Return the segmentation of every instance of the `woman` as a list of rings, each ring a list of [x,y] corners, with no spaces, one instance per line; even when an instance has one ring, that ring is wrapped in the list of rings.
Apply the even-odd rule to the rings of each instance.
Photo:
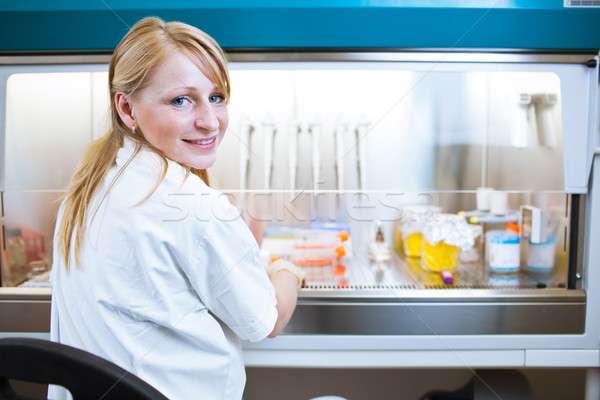
[[[111,126],[107,135],[92,144],[76,173],[59,212],[55,234],[51,334],[52,340],[84,349],[112,361],[148,382],[171,399],[241,399],[245,381],[240,339],[254,341],[276,336],[289,320],[295,307],[297,291],[303,275],[291,263],[277,262],[270,266],[270,281],[259,261],[257,244],[235,209],[220,193],[210,188],[206,171],[215,161],[216,151],[227,129],[230,88],[225,55],[214,40],[196,28],[177,22],[166,23],[158,18],[146,18],[135,25],[116,48],[109,66]],[[52,386],[49,398],[65,397],[65,393]]]

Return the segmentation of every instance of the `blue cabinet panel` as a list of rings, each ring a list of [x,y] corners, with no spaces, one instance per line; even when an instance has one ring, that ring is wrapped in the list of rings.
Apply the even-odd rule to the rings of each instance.
[[[226,48],[424,48],[453,49],[486,48],[563,49],[600,49],[600,8],[565,8],[563,0],[519,0],[473,1],[443,0],[428,2],[412,0],[348,1],[339,0],[282,2],[273,0],[251,1],[230,0],[218,1],[135,1],[113,0],[86,2],[67,0],[45,2],[25,1],[0,3],[0,52],[26,51],[112,50],[129,27],[144,16],[156,15],[168,20],[180,20],[197,26],[212,35]]]

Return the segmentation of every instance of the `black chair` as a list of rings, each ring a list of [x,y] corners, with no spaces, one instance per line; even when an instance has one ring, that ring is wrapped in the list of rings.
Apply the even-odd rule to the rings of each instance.
[[[75,400],[93,399],[95,400],[124,399],[161,400],[168,399],[149,384],[120,367],[102,358],[85,351],[69,346],[49,341],[25,338],[5,338],[0,340],[0,399],[24,399],[15,392],[10,383],[9,379],[46,384],[56,384],[67,388]]]

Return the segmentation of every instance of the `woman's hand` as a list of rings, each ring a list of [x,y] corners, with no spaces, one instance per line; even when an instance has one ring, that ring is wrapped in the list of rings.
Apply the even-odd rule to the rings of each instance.
[[[274,338],[282,331],[289,321],[295,309],[297,301],[297,290],[301,285],[305,275],[300,269],[288,261],[279,260],[272,263],[267,270],[274,286],[277,303],[276,307],[278,314],[277,320],[273,330],[267,337]]]

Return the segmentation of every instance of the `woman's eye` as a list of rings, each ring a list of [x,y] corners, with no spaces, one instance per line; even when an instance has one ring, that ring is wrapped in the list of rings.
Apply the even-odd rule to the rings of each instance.
[[[171,100],[171,103],[176,106],[181,106],[185,105],[189,103],[189,101],[186,97],[182,96],[180,96]]]
[[[209,102],[214,103],[220,103],[224,101],[225,99],[226,98],[222,95],[211,95],[209,98]]]

